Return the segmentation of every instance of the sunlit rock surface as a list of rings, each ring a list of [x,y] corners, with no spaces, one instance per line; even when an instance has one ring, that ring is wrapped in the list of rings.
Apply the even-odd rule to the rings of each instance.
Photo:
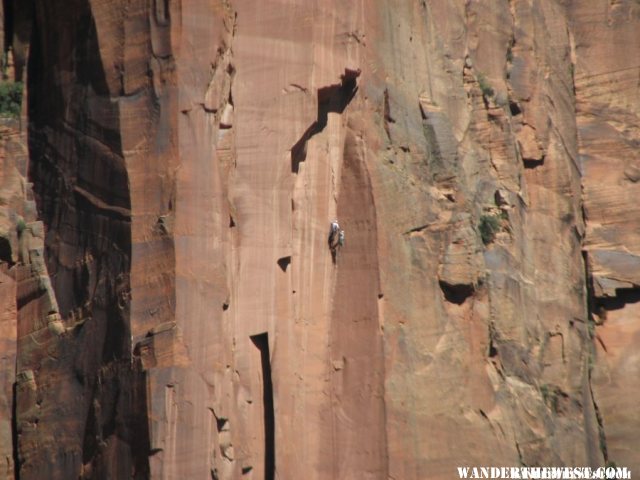
[[[24,80],[23,114],[0,125],[0,430],[1,479],[129,478],[190,479],[320,479],[452,479],[458,466],[623,466],[639,469],[640,416],[634,402],[640,392],[640,234],[638,208],[640,120],[640,5],[635,0],[364,1],[68,0],[63,8],[42,0],[3,3],[4,49],[12,48],[5,82]],[[329,223],[336,217],[347,241],[333,256],[327,244]]]

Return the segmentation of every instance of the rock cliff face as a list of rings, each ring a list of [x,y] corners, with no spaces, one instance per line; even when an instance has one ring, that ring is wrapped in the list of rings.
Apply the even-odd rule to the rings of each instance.
[[[4,43],[15,63],[6,81],[25,81],[22,116],[0,126],[0,447],[2,478],[421,479],[455,477],[455,466],[612,465],[640,469],[640,415],[634,401],[640,393],[640,219],[636,200],[640,176],[640,5],[636,0],[359,1],[137,0],[68,0],[63,8],[43,0],[2,3]],[[346,232],[346,244],[333,258],[327,244],[329,222],[335,217]]]

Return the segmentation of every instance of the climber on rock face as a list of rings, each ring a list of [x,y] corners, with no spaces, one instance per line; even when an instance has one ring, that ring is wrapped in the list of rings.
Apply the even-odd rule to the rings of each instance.
[[[330,230],[328,241],[329,246],[333,251],[337,245],[340,228],[337,220],[335,220],[331,223]]]
[[[344,231],[340,227],[337,220],[333,220],[331,223],[329,236],[328,239],[328,244],[331,252],[333,263],[335,264],[337,260],[338,252],[339,248],[344,244]]]
[[[335,221],[331,222],[330,231],[328,239],[328,243],[332,256],[334,264],[336,263],[338,254],[338,250],[344,245],[345,239],[345,233],[340,227],[337,220],[333,220]]]

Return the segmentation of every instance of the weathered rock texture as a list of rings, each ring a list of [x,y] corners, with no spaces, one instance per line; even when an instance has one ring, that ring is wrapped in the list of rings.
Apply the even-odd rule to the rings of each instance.
[[[639,2],[576,2],[571,10],[575,65],[576,115],[583,180],[583,203],[587,226],[584,246],[590,275],[588,279],[592,294],[594,353],[591,383],[595,401],[599,408],[605,455],[618,464],[639,466],[640,458],[637,448],[640,429],[640,414],[633,400],[640,394],[640,357],[637,346],[640,336],[640,234],[639,228],[640,206],[637,200],[640,190],[640,65]],[[593,28],[595,19],[602,24],[603,28]]]
[[[640,228],[636,198],[640,177],[640,6],[636,0],[359,1],[137,0],[67,0],[63,9],[51,1],[4,2],[5,49],[11,46],[15,61],[14,79],[26,79],[24,117],[2,131],[0,179],[0,450],[8,479],[109,478],[215,478],[292,479],[395,479],[454,478],[456,465],[605,465],[640,468],[640,417],[634,402],[640,392]],[[327,246],[328,224],[335,217],[346,232],[346,245],[333,258]]]

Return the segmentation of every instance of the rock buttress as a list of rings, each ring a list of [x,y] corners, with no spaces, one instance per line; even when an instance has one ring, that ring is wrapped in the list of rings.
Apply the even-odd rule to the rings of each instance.
[[[130,178],[127,171],[120,104],[113,99],[123,92],[114,87],[110,66],[101,53],[101,13],[84,0],[70,3],[64,13],[43,2],[34,2],[28,64],[29,177],[33,182],[38,212],[46,227],[37,235],[44,243],[43,256],[55,297],[48,306],[38,307],[49,323],[46,327],[31,308],[26,284],[19,316],[17,378],[16,388],[19,467],[20,478],[93,478],[103,476],[146,478],[149,472],[147,456],[149,442],[146,422],[138,420],[147,416],[144,376],[132,355],[131,334],[131,262],[132,250]]]

